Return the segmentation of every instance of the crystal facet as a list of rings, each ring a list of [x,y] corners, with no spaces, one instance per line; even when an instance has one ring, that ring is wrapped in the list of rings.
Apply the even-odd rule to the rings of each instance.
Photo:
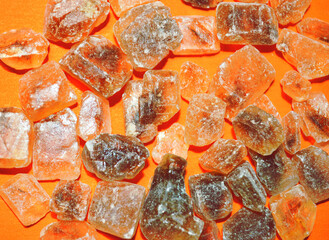
[[[253,104],[252,105],[256,106],[261,109],[277,118],[280,122],[282,121],[281,117],[275,106],[273,104],[271,100],[264,94],[261,97],[257,98]]]
[[[215,8],[219,2],[223,1],[221,0],[183,0],[184,2],[189,4],[194,7],[199,8],[207,9],[211,8]]]
[[[291,111],[283,117],[282,121],[283,129],[285,137],[284,144],[285,150],[289,153],[293,155],[294,154],[298,151],[300,150],[301,146],[300,123],[299,115],[293,111]]]
[[[324,43],[329,44],[329,23],[316,18],[306,18],[301,21],[301,22],[297,24],[297,31],[302,34],[306,36],[323,42]]]
[[[311,84],[308,80],[304,78],[296,71],[292,70],[292,71],[287,72],[281,80],[280,82],[282,86],[283,92],[290,96],[293,100],[298,101],[304,101],[308,99],[311,88],[312,90]]]
[[[110,5],[111,3],[111,8],[112,8],[116,16],[120,17],[121,16],[129,10],[140,5],[146,4],[151,2],[155,2],[155,0],[109,0]]]
[[[219,230],[217,226],[215,221],[203,220],[204,221],[204,225],[203,230],[198,240],[222,240],[222,238]]]

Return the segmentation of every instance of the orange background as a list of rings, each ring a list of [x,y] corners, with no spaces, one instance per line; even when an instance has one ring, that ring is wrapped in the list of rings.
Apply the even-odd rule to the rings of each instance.
[[[0,0],[0,32],[6,31],[17,28],[31,28],[38,32],[43,32],[43,18],[46,0]],[[33,240],[38,239],[41,229],[50,223],[56,221],[56,215],[51,213],[31,227],[24,227],[1,199],[0,204],[0,239],[18,239]],[[291,110],[291,99],[282,92],[280,85],[280,80],[286,72],[293,69],[282,57],[280,53],[275,50],[275,46],[260,48],[261,52],[272,64],[277,72],[275,81],[266,93],[283,117]],[[181,64],[187,60],[192,61],[206,68],[212,77],[218,65],[241,46],[223,46],[220,53],[212,56],[192,57],[175,57],[171,55],[160,63],[157,68],[170,69],[179,71]],[[24,72],[11,69],[0,62],[0,107],[14,106],[20,107],[18,96],[18,82]],[[328,239],[329,219],[329,201],[317,205],[317,216],[314,228],[309,240],[322,239]],[[124,119],[121,97],[123,90],[109,99],[111,108],[113,134],[124,134]],[[215,16],[215,10],[203,10],[195,9],[185,4],[180,0],[162,0],[164,4],[170,7],[173,15],[208,15]],[[198,163],[198,159],[207,148],[191,147],[188,154],[188,164],[185,177],[186,183],[189,176],[203,172]],[[316,17],[329,22],[329,5],[328,0],[313,0],[311,6],[306,13],[306,17]],[[113,31],[113,25],[117,19],[111,10],[106,22],[96,29],[92,34],[100,34],[115,42]],[[147,161],[146,166],[137,177],[129,182],[137,183],[146,187],[156,166],[151,157]],[[51,44],[48,59],[58,61],[68,50],[70,46]],[[329,76],[324,78],[311,81],[313,91],[323,91],[329,100]],[[181,111],[169,122],[159,127],[160,131],[169,127],[173,122],[177,121],[184,124],[188,103],[182,99]],[[0,169],[0,185],[17,173],[31,173],[31,166],[24,169],[10,170]],[[87,88],[72,78],[68,77],[79,98],[78,104],[73,107],[74,112],[78,114],[81,95]],[[87,174],[84,166],[79,180],[90,185],[93,192],[99,179],[91,174]],[[50,196],[58,181],[40,182]],[[225,132],[223,138],[232,138],[232,125],[225,121]],[[313,139],[303,137],[302,147],[304,148],[311,144]],[[100,239],[117,239],[119,238],[100,232]],[[135,239],[145,239],[138,228]],[[234,203],[233,214],[241,207],[239,203]],[[134,73],[133,79],[142,79],[142,74]],[[146,146],[151,151],[154,144],[154,140]],[[218,225],[221,231],[223,222],[218,221]],[[295,26],[288,27],[295,30]]]

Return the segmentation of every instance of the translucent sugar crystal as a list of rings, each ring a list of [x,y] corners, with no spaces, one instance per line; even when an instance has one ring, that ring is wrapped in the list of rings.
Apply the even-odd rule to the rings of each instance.
[[[193,96],[193,95],[201,93],[206,93],[208,89],[209,84],[211,80],[208,71],[204,68],[192,62],[186,61],[188,62],[184,62],[181,66],[180,75],[180,85],[181,93],[182,97],[188,101],[190,101]]]
[[[274,105],[270,99],[264,94],[263,95],[256,99],[254,103],[252,105],[256,106],[261,109],[277,118],[280,122],[282,121],[281,117],[279,113]]]
[[[271,213],[268,209],[264,207],[261,212],[255,212],[250,210],[246,208],[242,208],[225,222],[223,226],[223,239],[226,240],[272,240],[276,239],[276,225],[274,221],[273,217]]]
[[[116,16],[119,17],[121,16],[129,10],[134,7],[152,2],[155,2],[155,0],[109,0],[109,2],[111,5],[111,7]]]
[[[312,90],[311,84],[308,80],[302,77],[301,74],[296,71],[292,70],[292,71],[287,72],[281,80],[280,82],[282,86],[283,92],[290,96],[293,100],[298,101],[303,101],[308,99],[311,88]]]
[[[100,181],[97,185],[92,200],[88,216],[88,222],[98,230],[105,232],[124,239],[131,239],[135,234],[138,224],[142,207],[145,197],[145,193],[146,191],[144,187],[136,184],[126,182],[112,181],[108,182],[104,181]]]
[[[314,145],[315,146],[319,148],[320,148],[325,151],[329,154],[329,140],[328,142],[324,142],[320,143],[315,142]]]
[[[306,18],[301,21],[301,22],[297,24],[297,31],[302,34],[306,36],[322,42],[328,44],[329,44],[329,23],[316,18]]]
[[[200,157],[199,162],[202,168],[207,169],[205,170],[215,171],[225,175],[232,171],[236,166],[238,166],[247,155],[247,149],[241,141],[232,139],[224,139],[220,138]]]
[[[235,169],[229,174],[227,178],[227,182],[230,188],[233,192],[235,196],[239,197],[241,199],[244,206],[254,211],[260,212],[263,211],[266,200],[266,194],[265,190],[260,182],[257,177],[255,172],[251,166],[249,162],[244,162]]]
[[[55,222],[48,225],[41,230],[40,235],[40,240],[77,240],[81,239],[86,240],[97,240],[99,237],[97,231],[90,225],[86,222],[72,221],[58,221],[60,222]]]
[[[88,36],[84,41],[73,46],[59,62],[62,68],[71,75],[79,80],[97,93],[107,98],[113,95],[121,89],[131,77],[133,68],[127,59],[127,56],[123,53],[121,49],[102,36],[98,35]]]
[[[286,151],[292,155],[299,151],[301,147],[300,123],[299,115],[293,111],[291,111],[283,117],[282,122],[285,139],[283,143]]]
[[[230,44],[241,44],[264,45],[272,45],[276,43],[278,38],[278,23],[273,9],[267,5],[256,3],[246,3],[226,2],[218,4],[216,12],[217,30],[217,36],[221,43]]]
[[[279,120],[272,115],[259,108],[255,106],[251,105],[243,110],[234,118],[233,123],[232,121],[235,134],[238,140],[242,141],[247,147],[255,151],[260,154],[265,155],[270,155],[283,143],[284,139],[283,128]]]
[[[185,126],[185,140],[187,144],[191,145],[200,146],[204,146],[209,144],[215,141],[220,138],[223,134],[224,122],[224,117],[226,106],[225,102],[215,96],[208,94],[204,93],[194,95],[191,100],[187,109],[186,121]]]
[[[270,195],[276,195],[284,191],[297,184],[299,180],[298,175],[296,163],[286,156],[283,145],[282,145],[270,155],[266,156],[261,155],[249,149],[249,153],[256,166],[256,171],[258,178]]]
[[[135,7],[124,14],[114,25],[114,34],[121,48],[127,55],[136,70],[152,69],[164,58],[169,54],[169,50],[175,50],[179,45],[183,37],[183,36],[176,22],[172,17],[169,7],[167,7],[159,1]]]
[[[141,141],[134,137],[125,136],[117,134],[113,134],[103,133],[93,139],[88,141],[83,148],[82,157],[84,165],[89,172],[93,173],[98,177],[106,181],[113,180],[132,179],[145,167],[145,161],[149,156],[149,152],[147,148],[145,148]]]
[[[219,2],[223,1],[221,0],[183,0],[184,2],[189,4],[194,7],[199,8],[207,9],[211,8],[215,8]]]
[[[50,211],[56,213],[57,219],[61,220],[70,221],[75,220],[80,221],[84,221],[86,217],[88,211],[91,195],[91,191],[90,187],[86,184],[78,181],[68,181],[64,180],[59,182],[56,186],[52,194],[50,202]]]
[[[329,105],[328,101],[323,93],[318,92],[316,93],[311,93],[309,99],[305,101],[301,102],[293,102],[292,105],[294,111],[301,117],[302,125],[302,129],[306,136],[311,136],[318,142],[327,142],[329,139]]]
[[[143,81],[135,80],[130,80],[125,87],[125,91],[122,97],[123,101],[124,110],[125,126],[125,132],[127,136],[135,137],[139,139],[144,143],[150,142],[158,133],[157,127],[158,126],[152,123],[148,124],[142,124],[140,120],[139,107],[139,98],[141,97],[143,89]]]
[[[252,3],[260,3],[267,4],[269,0],[237,0],[237,2]]]
[[[101,133],[111,133],[111,124],[110,109],[109,102],[105,99],[96,95],[89,91],[85,91],[81,97],[81,106],[78,120],[77,129],[78,135],[85,141],[91,140]]]
[[[203,219],[214,220],[222,219],[229,215],[232,211],[233,205],[233,198],[231,193],[225,181],[225,177],[221,175],[214,173],[205,173],[201,174],[193,175],[189,177],[189,187],[191,194],[192,199],[195,213]]]
[[[287,62],[296,67],[298,71],[304,78],[308,79],[312,79],[322,77],[329,75],[329,45],[325,44],[302,35],[298,33],[292,31],[284,27],[281,32],[276,46],[278,50],[282,53]]]
[[[265,92],[275,78],[275,70],[268,60],[255,48],[252,46],[248,45],[237,51],[222,62],[218,68],[213,80],[210,84],[209,89],[209,93],[213,94],[225,101],[227,105],[226,114],[226,118],[232,120],[237,114],[241,110],[251,104]]]
[[[187,164],[186,160],[178,156],[172,154],[168,154],[163,157],[163,159],[155,170],[151,186],[142,208],[140,224],[141,230],[146,239],[151,240],[164,240],[181,239],[198,240],[204,225],[203,221],[193,215],[193,207],[191,199],[186,193],[183,175]]]
[[[220,43],[216,35],[216,26],[215,17],[211,16],[196,16],[175,16],[174,18],[177,22],[180,29],[183,34],[183,38],[179,46],[173,53],[176,55],[200,55],[218,53],[220,50]]]
[[[66,180],[73,180],[78,178],[80,174],[81,158],[78,137],[76,133],[76,129],[77,119],[74,113],[68,108],[63,110],[42,120],[34,125],[35,139],[33,150],[33,175],[39,180],[53,180],[57,179]]]
[[[19,97],[22,108],[28,117],[33,121],[38,121],[52,114],[76,103],[77,97],[74,91],[69,84],[64,72],[61,69],[58,63],[54,61],[50,61],[39,68],[31,70],[22,76],[19,82]]]
[[[46,192],[32,175],[24,174],[17,174],[0,186],[0,195],[9,207],[24,226],[29,226],[37,222],[47,214],[49,210],[49,202],[50,198]]]
[[[294,24],[298,22],[303,18],[304,14],[309,7],[311,3],[312,0],[270,0],[271,7],[273,8],[277,17],[278,21],[281,25],[288,25],[289,23]]]
[[[48,0],[46,7],[44,21],[44,33],[47,38],[52,41],[61,41],[67,43],[72,43],[80,41],[86,38],[92,31],[96,27],[106,20],[111,5],[105,0]]]
[[[222,238],[219,230],[217,226],[215,221],[203,220],[204,222],[204,226],[201,234],[199,238],[199,240],[222,240]]]
[[[32,29],[14,29],[7,32],[0,34],[0,59],[7,65],[15,69],[21,70],[22,69],[27,69],[40,67],[43,62],[48,54],[49,42],[42,34],[34,32]]]
[[[305,190],[314,203],[320,202],[329,198],[329,154],[323,150],[317,147],[313,146],[309,146],[309,147],[299,151],[294,155],[293,160],[298,163],[300,183],[305,189]]]
[[[270,197],[269,205],[274,219],[276,224],[277,230],[282,240],[300,239],[304,239],[311,234],[315,220],[316,214],[316,206],[309,197],[306,193],[302,185],[297,185],[286,191],[278,195]]]
[[[32,149],[34,136],[32,123],[30,121],[22,111],[22,110],[18,108],[11,107],[9,108],[0,108],[0,168],[20,168],[27,167],[31,163],[32,153]]]
[[[159,133],[155,141],[155,145],[152,151],[152,155],[153,159],[156,163],[160,163],[162,159],[163,156],[167,153],[171,153],[180,156],[185,159],[187,158],[189,146],[185,143],[184,138],[185,127],[182,125],[178,123],[174,123],[173,125],[164,131],[160,132]]]

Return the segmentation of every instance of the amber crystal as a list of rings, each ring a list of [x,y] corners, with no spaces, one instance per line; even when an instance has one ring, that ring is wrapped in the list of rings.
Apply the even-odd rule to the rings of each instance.
[[[218,172],[225,175],[232,171],[235,167],[239,165],[243,159],[247,156],[247,149],[241,141],[232,139],[224,139],[220,138],[200,157],[199,162],[202,168],[209,170]]]
[[[301,21],[301,22],[297,24],[297,31],[302,34],[306,36],[323,42],[324,43],[329,44],[329,23],[316,18],[306,18]]]
[[[208,71],[204,68],[192,62],[186,61],[188,62],[184,62],[181,66],[180,75],[180,82],[181,96],[188,101],[190,101],[193,96],[193,95],[201,93],[206,93],[208,89],[209,84],[211,80]]]
[[[84,165],[88,171],[93,173],[98,177],[106,181],[128,179],[134,178],[145,166],[145,161],[149,156],[149,152],[137,138],[115,134],[102,133],[94,139],[87,141],[83,149],[82,156]]]
[[[126,55],[122,52],[120,48],[116,46],[103,36],[97,35],[87,37],[84,41],[73,46],[59,62],[62,68],[71,75],[79,80],[97,93],[107,98],[113,95],[121,89],[132,76],[132,67],[128,60]]]
[[[309,146],[309,147],[299,151],[294,155],[293,160],[297,162],[298,164],[300,183],[304,188],[310,198],[316,203],[320,202],[329,198],[329,154],[323,150],[317,147],[313,146]]]
[[[306,193],[302,185],[297,185],[286,191],[278,195],[270,197],[269,205],[274,219],[276,224],[277,230],[282,240],[303,239],[310,235],[315,221],[316,213],[316,206],[309,197]]]
[[[111,7],[116,16],[120,17],[121,16],[127,11],[134,7],[152,2],[155,2],[155,0],[109,0],[109,2],[111,5]]]
[[[183,38],[179,46],[173,53],[176,55],[200,55],[218,53],[220,50],[220,43],[217,37],[216,32],[216,26],[215,17],[211,16],[199,16],[175,16],[174,18],[177,22],[180,29],[183,34]]]
[[[275,106],[273,104],[271,100],[264,94],[261,97],[257,98],[253,104],[254,105],[261,109],[277,118],[280,122],[282,121],[281,117]]]
[[[131,239],[135,234],[140,216],[141,210],[144,200],[146,191],[144,187],[136,184],[126,182],[112,181],[109,182],[101,181],[97,184],[88,215],[88,222],[98,230],[105,232],[124,239]]]
[[[322,77],[329,75],[329,45],[325,44],[302,35],[286,28],[281,31],[276,47],[282,53],[287,62],[296,67],[298,71],[304,78],[308,79],[312,79]]]
[[[34,137],[32,124],[22,111],[21,109],[12,107],[10,108],[0,108],[0,168],[20,168],[27,167],[31,162],[33,141]]]
[[[60,222],[55,222],[48,225],[41,230],[40,235],[40,240],[91,240],[95,240],[99,239],[99,237],[97,231],[91,226],[86,222],[72,221],[58,221]]]
[[[283,143],[284,139],[283,128],[279,120],[272,115],[259,108],[252,105],[241,111],[233,120],[233,125],[234,131],[238,140],[242,141],[247,147],[255,151],[260,154],[265,155],[270,155]]]
[[[96,27],[106,20],[111,5],[105,0],[48,0],[46,7],[44,21],[44,34],[49,40],[56,41],[61,41],[67,43],[72,43],[80,41],[87,37],[92,31]]]
[[[204,226],[201,234],[199,238],[199,240],[222,240],[222,238],[219,230],[217,226],[215,221],[203,220],[204,222]]]
[[[183,36],[176,22],[172,17],[169,7],[167,7],[159,1],[135,7],[124,14],[114,25],[114,34],[121,48],[127,55],[136,70],[152,69],[164,58],[169,54],[169,50],[175,50],[179,45],[183,37]]]
[[[41,34],[35,32],[31,29],[14,29],[7,32],[0,34],[0,59],[7,65],[15,69],[21,70],[22,69],[27,69],[40,67],[43,62],[48,54],[49,43],[47,39]]]
[[[156,240],[160,239],[164,240],[181,239],[198,240],[204,226],[203,221],[193,215],[193,208],[191,199],[186,193],[183,175],[187,164],[186,160],[178,156],[171,154],[165,155],[155,171],[150,189],[144,203],[141,214],[140,226],[143,234],[149,240]]]
[[[281,80],[280,82],[282,86],[283,92],[290,96],[293,100],[298,101],[303,101],[308,99],[309,98],[309,94],[311,90],[312,89],[311,84],[308,80],[304,78],[296,71],[292,70],[292,71],[287,72]]]
[[[275,78],[275,70],[268,60],[255,48],[252,46],[248,45],[237,51],[222,62],[218,68],[213,80],[210,84],[209,89],[209,93],[213,94],[225,101],[227,105],[226,114],[226,118],[232,120],[237,114],[241,110],[251,104],[265,92]]]
[[[53,180],[57,179],[66,180],[73,180],[78,178],[80,174],[81,158],[78,137],[76,133],[76,129],[77,119],[74,113],[68,108],[63,110],[42,120],[34,125],[35,136],[35,140],[33,148],[33,175],[39,180]]]
[[[273,9],[267,5],[256,3],[244,3],[224,2],[219,4],[218,4],[216,12],[217,30],[217,36],[221,43],[230,44],[241,44],[264,45],[272,45],[276,43],[278,38],[278,23]]]
[[[22,76],[19,82],[19,97],[22,108],[28,117],[33,121],[38,121],[52,114],[76,103],[77,97],[70,85],[64,73],[61,69],[58,63],[54,61],[50,61],[39,68],[31,70]]]
[[[77,126],[77,132],[80,137],[85,141],[91,140],[101,133],[111,133],[111,124],[110,109],[109,102],[105,99],[96,95],[89,91],[85,91],[81,97],[81,106]]]
[[[315,142],[314,145],[315,146],[319,148],[320,148],[325,151],[329,154],[329,140],[328,142],[324,142],[320,143]]]
[[[311,3],[312,0],[270,0],[271,7],[273,8],[277,17],[278,21],[281,25],[287,25],[290,23],[294,24],[298,22],[303,18],[304,14],[309,7]]]
[[[318,92],[316,93],[311,93],[309,99],[305,101],[301,102],[293,102],[292,105],[294,111],[301,117],[302,125],[302,129],[306,136],[311,136],[318,142],[327,142],[329,139],[329,105],[328,101],[323,93]]]
[[[300,121],[298,114],[293,111],[291,111],[283,117],[282,121],[283,129],[285,137],[284,144],[285,150],[289,153],[293,155],[294,154],[298,151],[300,150],[301,146],[300,123],[301,119]]]
[[[64,180],[59,182],[56,186],[52,194],[50,202],[50,211],[56,213],[57,219],[61,220],[70,221],[74,220],[83,221],[85,220],[87,214],[90,201],[91,193],[91,189],[87,184],[77,181],[68,181]]]
[[[194,7],[199,8],[207,9],[211,8],[215,8],[219,2],[223,1],[221,0],[183,0],[184,2],[189,4]]]
[[[24,174],[17,174],[11,178],[6,182],[0,186],[0,195],[9,207],[24,226],[29,226],[37,222],[47,214],[49,210],[49,202],[50,198],[45,190],[41,186],[36,179],[32,175]]]
[[[250,3],[260,3],[267,4],[269,0],[235,0],[239,2]]]
[[[233,205],[233,198],[231,193],[225,181],[225,177],[217,173],[204,173],[190,176],[188,181],[194,208],[194,210],[198,216],[199,216],[203,219],[212,220],[216,220],[224,218],[229,215],[232,211]]]
[[[163,156],[167,153],[171,153],[179,156],[185,159],[187,158],[189,146],[185,143],[184,138],[185,127],[182,125],[178,123],[174,123],[173,125],[166,130],[165,131],[159,132],[155,141],[155,145],[152,151],[152,155],[153,159],[156,163],[159,163],[162,159]]]

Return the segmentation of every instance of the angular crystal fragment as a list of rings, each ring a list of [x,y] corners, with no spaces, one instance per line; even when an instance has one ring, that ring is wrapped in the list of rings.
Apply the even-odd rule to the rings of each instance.
[[[222,240],[222,238],[219,230],[217,226],[215,221],[202,220],[204,221],[204,225],[203,230],[199,238],[199,240]]]
[[[329,140],[328,142],[324,142],[320,143],[315,142],[314,146],[318,147],[319,148],[320,148],[325,151],[329,154]]]
[[[282,86],[283,92],[290,96],[293,100],[298,101],[304,101],[308,99],[309,98],[309,94],[311,90],[312,89],[311,84],[308,80],[304,78],[297,72],[293,70],[288,72],[287,72],[281,80],[280,82]]]
[[[283,117],[282,121],[283,129],[285,137],[284,144],[285,150],[289,153],[293,155],[294,154],[298,151],[300,150],[301,146],[300,123],[299,115],[293,111],[291,111]]]
[[[184,2],[189,4],[194,7],[199,8],[207,9],[211,8],[215,8],[219,2],[223,1],[221,0],[183,0]]]
[[[129,10],[140,5],[146,4],[151,2],[155,2],[155,0],[109,0],[109,2],[111,5],[111,7],[116,16],[120,17]]]
[[[306,36],[322,42],[328,44],[329,44],[329,23],[316,18],[306,18],[301,21],[301,22],[297,24],[297,31],[302,34]]]
[[[277,118],[280,122],[282,121],[281,117],[275,106],[273,104],[271,100],[264,94],[261,97],[257,98],[255,102],[252,105],[256,106],[261,109]]]

